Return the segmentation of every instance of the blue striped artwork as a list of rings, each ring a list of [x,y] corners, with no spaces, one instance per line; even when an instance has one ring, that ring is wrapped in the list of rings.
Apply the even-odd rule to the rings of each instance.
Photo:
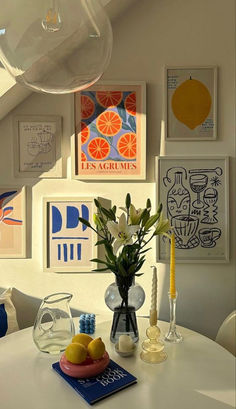
[[[90,222],[90,213],[92,213],[92,206],[88,201],[88,203],[81,201],[63,201],[51,202],[50,209],[50,218],[51,218],[49,231],[50,233],[51,249],[52,259],[49,255],[49,262],[52,267],[54,265],[59,267],[64,265],[69,267],[74,266],[79,266],[78,262],[88,263],[89,259],[89,254],[91,250],[90,246],[91,234],[87,226],[79,221],[80,216],[84,219]]]

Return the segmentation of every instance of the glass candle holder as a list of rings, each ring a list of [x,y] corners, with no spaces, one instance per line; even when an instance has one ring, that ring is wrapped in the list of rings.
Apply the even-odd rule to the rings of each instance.
[[[140,358],[144,361],[148,363],[160,363],[166,360],[167,359],[167,355],[165,351],[164,350],[164,343],[160,340],[160,336],[161,332],[159,327],[157,325],[157,311],[155,310],[151,310],[150,312],[150,316],[149,320],[150,324],[150,328],[149,326],[146,331],[147,339],[143,341],[142,346],[142,351],[140,355]]]
[[[178,293],[176,291],[175,297],[172,296],[170,292],[168,292],[170,309],[170,324],[168,333],[165,336],[165,340],[169,342],[176,343],[178,343],[183,341],[183,339],[182,335],[178,332],[177,333],[176,324],[176,302]]]

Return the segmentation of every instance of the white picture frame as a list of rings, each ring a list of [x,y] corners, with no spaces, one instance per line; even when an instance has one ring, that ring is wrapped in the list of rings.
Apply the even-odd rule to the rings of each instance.
[[[14,131],[13,153],[14,157],[14,173],[15,177],[24,178],[58,178],[62,177],[62,154],[61,150],[62,128],[62,117],[53,115],[19,115],[14,117],[13,121]]]
[[[26,205],[26,187],[24,186],[13,187],[9,186],[0,186],[0,209],[1,213],[0,222],[0,259],[26,258],[27,256],[26,240],[27,228]]]
[[[176,263],[225,263],[229,261],[229,158],[225,156],[192,156],[188,157],[182,156],[164,156],[156,158],[156,185],[158,202],[163,204],[163,212],[170,221],[176,238]],[[163,237],[158,237],[157,244],[157,260],[164,263],[168,263],[170,254],[169,241]]]
[[[196,141],[215,140],[217,137],[217,66],[190,66],[182,67],[164,66],[164,106],[165,138],[166,141]]]
[[[89,261],[94,258],[103,257],[103,251],[102,246],[95,246],[98,239],[97,234],[90,228],[77,221],[79,216],[89,221],[90,224],[93,225],[93,214],[96,213],[96,207],[94,203],[94,197],[73,197],[47,197],[43,198],[43,267],[44,272],[69,273],[87,273],[99,267],[98,263]],[[110,201],[103,198],[97,198],[104,207],[110,206]]]
[[[102,81],[93,85],[88,89],[74,93],[74,112],[75,132],[71,139],[71,170],[73,179],[86,180],[146,180],[146,83],[143,81]],[[117,101],[110,105],[104,100],[98,98],[98,94],[105,93],[105,92],[114,93],[121,96]],[[109,130],[107,130],[107,115],[111,114],[112,110],[112,118],[109,117]],[[91,108],[91,112],[85,112],[85,107]],[[99,149],[100,156],[98,157],[96,148]],[[125,150],[126,142],[130,148]],[[112,135],[106,135],[109,131],[113,132]],[[133,105],[128,104],[128,97]],[[99,126],[101,120],[103,127]],[[86,131],[86,137],[82,133]],[[127,109],[132,105],[133,108]]]

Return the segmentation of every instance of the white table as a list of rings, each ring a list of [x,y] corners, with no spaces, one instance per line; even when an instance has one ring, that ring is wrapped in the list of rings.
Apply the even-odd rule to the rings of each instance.
[[[184,342],[180,344],[165,344],[168,357],[165,362],[158,364],[147,364],[140,359],[141,343],[146,337],[145,332],[148,325],[148,320],[143,318],[138,320],[140,339],[135,357],[121,358],[114,350],[114,345],[109,340],[109,336],[111,324],[111,316],[96,317],[97,323],[96,336],[101,336],[105,343],[111,358],[138,378],[138,383],[95,404],[95,408],[114,409],[226,409],[235,408],[235,357],[213,341],[197,333],[181,327],[178,329],[184,337]],[[0,339],[0,409],[77,409],[90,407],[59,375],[52,370],[51,364],[59,360],[59,356],[51,356],[38,351],[32,339],[32,328],[28,328]],[[168,328],[168,323],[160,322],[159,325],[163,336]]]

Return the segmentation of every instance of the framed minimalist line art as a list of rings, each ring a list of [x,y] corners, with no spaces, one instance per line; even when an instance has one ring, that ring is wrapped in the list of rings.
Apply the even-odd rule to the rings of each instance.
[[[176,239],[176,262],[203,263],[229,262],[229,194],[228,190],[229,182],[228,170],[229,162],[228,158],[223,156],[214,156],[170,157],[158,157],[156,162],[157,188],[158,201],[163,204],[163,211],[170,220]],[[169,262],[169,240],[162,237],[157,242],[157,257],[160,261]]]
[[[17,177],[32,178],[53,178],[62,177],[61,137],[62,133],[62,118],[59,116],[54,116],[47,115],[43,116],[18,116],[14,117],[14,141],[13,148],[14,152],[15,176]]]
[[[217,66],[209,66],[207,67],[165,67],[164,83],[165,89],[164,111],[165,123],[165,139],[174,141],[183,140],[215,140],[217,136]]]
[[[76,179],[115,179],[120,180],[124,179],[141,180],[146,178],[146,87],[145,82],[105,82],[94,85],[87,90],[75,93],[75,134],[72,139],[72,177]]]
[[[97,240],[97,234],[91,229],[85,225],[79,222],[78,217],[81,217],[93,224],[93,214],[97,211],[94,202],[94,198],[90,197],[51,197],[43,199],[44,219],[44,246],[43,265],[44,271],[59,272],[90,272],[97,267],[97,263],[91,262],[90,260],[98,257],[98,246],[94,246]],[[99,198],[99,200],[105,207],[111,202],[105,199]]]
[[[26,258],[26,191],[25,187],[0,187],[0,258]]]

